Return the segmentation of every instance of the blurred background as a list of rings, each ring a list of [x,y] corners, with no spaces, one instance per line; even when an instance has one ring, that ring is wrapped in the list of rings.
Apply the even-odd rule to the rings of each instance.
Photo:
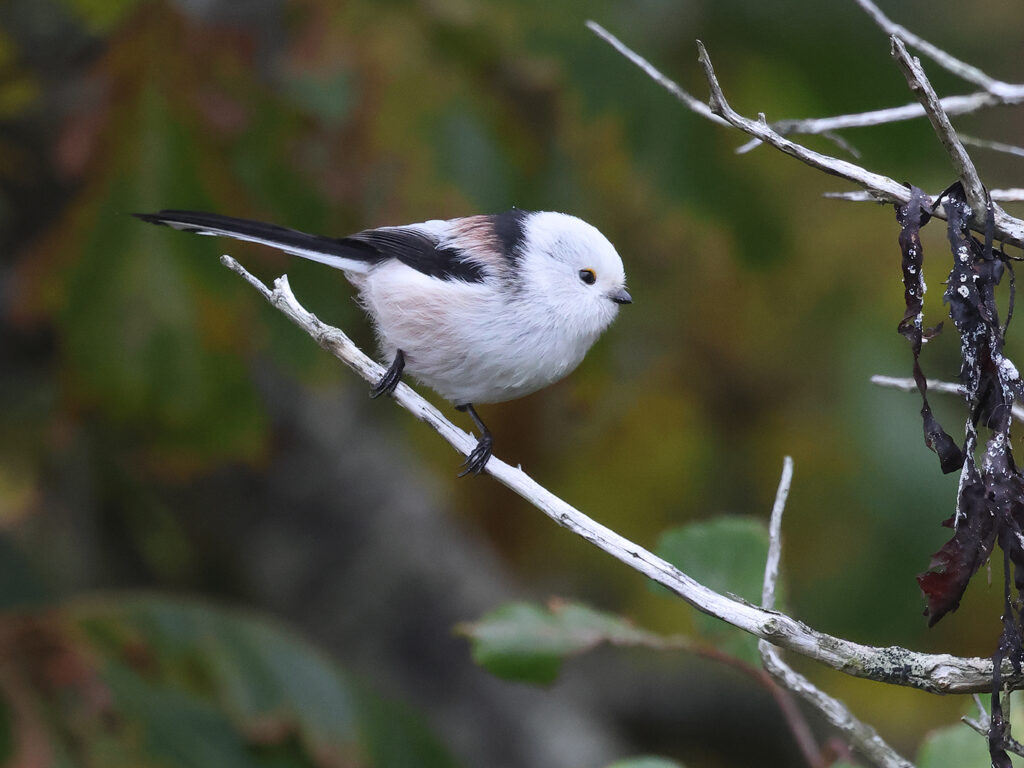
[[[486,477],[455,480],[459,457],[430,430],[367,388],[216,261],[226,251],[267,282],[286,271],[301,302],[369,350],[373,336],[341,274],[272,251],[145,226],[127,214],[169,207],[208,210],[339,236],[369,227],[517,208],[569,211],[597,225],[621,251],[634,299],[572,377],[524,400],[480,409],[496,438],[496,452],[593,517],[649,548],[667,527],[731,514],[767,518],[784,455],[793,455],[797,471],[784,526],[788,611],[817,629],[861,643],[990,656],[999,631],[1000,591],[979,574],[959,611],[927,631],[915,577],[946,538],[956,487],[923,444],[916,396],[871,386],[871,374],[911,375],[910,349],[894,329],[903,312],[896,224],[891,208],[823,199],[849,187],[766,148],[735,155],[744,138],[693,115],[583,26],[592,17],[702,99],[706,95],[693,41],[703,39],[734,107],[772,120],[862,111],[911,101],[884,36],[852,2],[709,0],[574,1],[330,0],[6,0],[0,6],[0,727],[6,765],[435,765],[597,768],[629,754],[658,753],[693,766],[795,765],[800,759],[769,695],[734,670],[683,655],[607,649],[574,660],[552,687],[501,682],[475,666],[454,627],[512,600],[574,597],[662,632],[690,632],[692,613]],[[889,0],[883,8],[897,21],[998,78],[1019,82],[1024,29],[1007,3],[981,0],[965,15],[952,0]],[[857,681],[795,659],[794,663],[911,756],[925,732],[957,719],[966,701]],[[954,180],[938,141],[922,121],[844,133],[867,167],[936,192]],[[939,322],[946,250],[941,221],[925,230],[929,325]],[[964,132],[1011,143],[1024,132],[1024,111],[1001,110],[956,121]],[[1023,160],[978,149],[973,152],[989,187],[1021,186]],[[954,378],[959,344],[951,327],[922,356],[927,375]],[[339,675],[331,694],[357,714],[345,729],[316,711],[326,668]],[[233,727],[250,762],[204,752]],[[935,395],[932,406],[954,436],[964,416],[958,403]],[[924,61],[941,95],[972,90]],[[282,715],[282,678],[311,709]],[[224,723],[214,711],[220,684],[237,692]],[[277,683],[252,682],[261,665],[283,664]],[[810,147],[842,154],[825,140],[807,138]],[[1021,352],[1011,327],[1009,354]]]

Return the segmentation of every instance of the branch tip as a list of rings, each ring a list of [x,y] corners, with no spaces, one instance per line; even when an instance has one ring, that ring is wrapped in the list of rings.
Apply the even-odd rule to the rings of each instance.
[[[269,300],[272,292],[265,284],[249,272],[235,259],[229,255],[224,254],[219,258],[222,265],[239,275],[258,291],[265,299]]]

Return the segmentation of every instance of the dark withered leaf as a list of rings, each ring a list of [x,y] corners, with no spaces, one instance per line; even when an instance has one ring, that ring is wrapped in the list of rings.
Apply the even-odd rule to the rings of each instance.
[[[930,215],[925,209],[925,201],[929,199],[922,190],[916,187],[911,187],[911,198],[904,206],[896,206],[897,219],[901,227],[899,242],[903,258],[902,265],[906,311],[897,329],[912,342],[920,340],[921,328],[919,320],[923,307],[923,298],[925,287],[923,276],[923,250],[920,238],[920,229],[930,219]]]
[[[909,203],[898,207],[906,310],[898,328],[911,344],[914,360],[914,378],[923,400],[922,413],[926,445],[937,453],[944,473],[964,466],[956,516],[944,522],[955,534],[932,557],[928,571],[916,577],[925,598],[929,627],[958,607],[971,578],[991,554],[997,542],[1003,554],[1004,594],[1001,635],[993,659],[992,702],[988,741],[991,764],[994,768],[1012,768],[1004,746],[1007,728],[1000,700],[1002,663],[1008,659],[1017,675],[1024,665],[1024,616],[1021,604],[1024,582],[1024,479],[1013,461],[1010,438],[1011,409],[1015,400],[1024,396],[1024,386],[1016,368],[1003,354],[1005,335],[1012,315],[1015,290],[1013,271],[1010,267],[1010,294],[1006,324],[1001,326],[994,292],[1009,264],[1004,250],[993,250],[994,206],[989,198],[986,205],[983,242],[974,237],[967,225],[974,214],[959,181],[940,195],[947,218],[947,234],[954,259],[943,297],[961,338],[961,379],[970,411],[963,450],[943,430],[929,408],[926,381],[919,361],[923,337],[923,284],[920,228],[927,220],[922,209],[923,193],[912,187]],[[979,467],[975,458],[979,424],[991,431]],[[1011,574],[1017,596],[1011,592]]]
[[[927,383],[919,362],[923,341],[936,335],[941,329],[941,325],[925,330],[923,326],[923,299],[925,288],[923,273],[923,249],[920,237],[920,228],[931,219],[925,207],[931,201],[920,188],[911,186],[910,200],[904,206],[896,206],[897,219],[901,226],[899,241],[902,254],[902,266],[906,311],[898,326],[898,331],[907,338],[911,345],[914,358],[914,378],[922,398],[922,415],[925,444],[937,454],[943,473],[956,472],[963,464],[964,458],[962,450],[949,434],[944,430],[932,412],[927,397]]]
[[[946,474],[958,471],[962,467],[964,460],[964,454],[960,447],[947,432],[946,433],[932,413],[926,401],[922,409],[923,425],[926,445],[937,454],[942,472]]]
[[[994,517],[988,513],[984,483],[979,478],[974,482],[966,483],[961,493],[959,508],[963,517],[953,537],[948,541],[932,556],[928,571],[917,576],[918,583],[927,600],[925,614],[931,627],[948,612],[956,610],[970,579],[990,555],[995,541]],[[948,527],[953,527],[953,519],[944,522]]]

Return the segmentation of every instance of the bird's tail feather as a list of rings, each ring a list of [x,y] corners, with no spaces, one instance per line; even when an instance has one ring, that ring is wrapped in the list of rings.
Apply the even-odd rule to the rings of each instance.
[[[208,236],[223,236],[265,245],[346,271],[362,274],[382,258],[376,250],[360,242],[309,234],[283,227],[257,221],[209,213],[179,210],[163,210],[154,214],[132,214],[143,221]]]

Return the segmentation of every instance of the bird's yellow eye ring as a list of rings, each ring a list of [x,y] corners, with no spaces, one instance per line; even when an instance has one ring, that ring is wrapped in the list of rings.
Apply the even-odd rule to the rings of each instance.
[[[579,277],[586,285],[593,285],[596,281],[596,274],[594,270],[589,268],[579,270]]]

